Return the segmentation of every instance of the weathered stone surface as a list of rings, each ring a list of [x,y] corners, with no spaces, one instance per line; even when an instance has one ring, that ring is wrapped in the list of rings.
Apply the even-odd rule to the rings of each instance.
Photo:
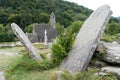
[[[109,43],[105,42],[100,42],[102,43],[99,43],[97,50],[98,51],[104,51],[105,55],[104,53],[103,56],[104,57],[100,58],[110,63],[115,63],[120,64],[120,44]],[[99,47],[102,46],[104,47]]]
[[[19,39],[21,42],[29,52],[31,57],[36,60],[41,61],[42,59],[38,53],[37,52],[33,45],[32,45],[30,41],[23,31],[22,31],[18,25],[14,23],[11,24],[12,29],[15,34]]]
[[[119,78],[120,78],[120,68],[116,67],[105,67],[101,68],[101,71],[104,72],[108,72],[113,74]]]
[[[70,50],[68,57],[63,60],[61,65],[60,66],[61,69],[66,70],[67,70],[72,73],[76,73],[80,71],[86,70],[87,67],[90,61],[94,51],[95,51],[96,45],[97,47],[97,42],[99,41],[100,37],[104,30],[106,25],[107,24],[112,13],[109,6],[108,5],[104,5],[102,6],[92,13],[90,16],[85,22],[79,32],[76,38],[75,42],[71,51]]]
[[[1,69],[0,72],[0,80],[5,80],[4,73]]]

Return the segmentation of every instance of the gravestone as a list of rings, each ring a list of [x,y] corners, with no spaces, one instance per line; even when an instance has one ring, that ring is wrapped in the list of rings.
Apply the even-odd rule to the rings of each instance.
[[[45,30],[44,35],[44,44],[47,45],[47,30]]]
[[[17,24],[13,23],[12,22],[11,26],[14,33],[19,39],[21,42],[29,52],[31,57],[36,60],[41,61],[42,60],[41,56],[37,53],[37,51],[31,43],[27,36],[25,34],[22,30]]]
[[[61,66],[60,64],[60,68],[63,70],[66,70],[74,74],[74,73],[78,73],[77,72],[86,70],[87,67],[95,50],[98,42],[99,41],[102,34],[105,28],[105,27],[109,20],[112,13],[109,6],[108,5],[104,5],[102,6],[93,12],[86,21],[85,21],[80,30],[79,33],[78,33],[73,46],[67,57],[63,60]]]

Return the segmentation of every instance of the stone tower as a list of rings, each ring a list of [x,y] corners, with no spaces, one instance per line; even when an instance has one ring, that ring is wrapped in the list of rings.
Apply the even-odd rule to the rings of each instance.
[[[56,20],[55,19],[55,15],[53,11],[50,16],[50,23],[51,27],[55,28]]]

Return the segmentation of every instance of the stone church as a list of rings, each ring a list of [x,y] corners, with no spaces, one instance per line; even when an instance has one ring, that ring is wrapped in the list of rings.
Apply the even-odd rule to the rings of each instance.
[[[34,24],[33,29],[33,33],[28,33],[26,34],[31,42],[33,43],[38,42],[44,42],[45,38],[45,34],[47,37],[47,42],[53,42],[53,41],[56,37],[57,36],[56,25],[55,27],[56,22],[55,18],[55,14],[52,12],[50,16],[50,23],[48,24]]]

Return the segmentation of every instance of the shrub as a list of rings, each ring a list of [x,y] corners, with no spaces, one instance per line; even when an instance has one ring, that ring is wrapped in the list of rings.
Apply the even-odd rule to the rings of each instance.
[[[13,33],[12,29],[11,29],[9,24],[5,26],[2,25],[4,24],[0,24],[0,42],[11,42],[15,40],[15,37]]]
[[[67,54],[64,48],[64,46],[63,48],[61,44],[56,44],[56,43],[52,45],[52,54],[53,52],[52,58],[54,63],[58,65],[60,64],[62,60]]]
[[[31,33],[32,33],[34,24],[29,24],[31,25],[28,25],[25,29],[26,32]]]
[[[52,46],[52,54],[53,62],[54,60],[56,64],[57,62],[57,65],[61,63],[62,59],[66,57],[68,52],[69,52],[72,47],[73,43],[74,43],[75,37],[79,30],[82,24],[82,22],[80,21],[76,22],[74,22],[70,27],[66,28],[63,28],[65,27],[59,24],[57,24],[57,29],[58,35],[56,39],[56,41]]]

